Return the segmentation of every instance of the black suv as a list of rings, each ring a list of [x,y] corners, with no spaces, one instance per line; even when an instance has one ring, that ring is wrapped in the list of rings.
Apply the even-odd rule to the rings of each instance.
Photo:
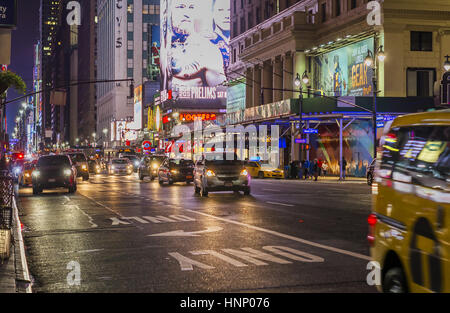
[[[166,182],[171,185],[176,182],[185,182],[188,184],[192,183],[194,179],[193,174],[194,168],[194,164],[192,160],[176,159],[171,159],[167,158],[160,166],[158,172],[158,181],[160,185]]]
[[[51,155],[40,157],[36,165],[36,168],[33,172],[32,176],[33,194],[36,195],[40,193],[45,189],[61,188],[68,188],[69,193],[73,193],[77,190],[76,179],[76,169],[71,160],[67,155]]]

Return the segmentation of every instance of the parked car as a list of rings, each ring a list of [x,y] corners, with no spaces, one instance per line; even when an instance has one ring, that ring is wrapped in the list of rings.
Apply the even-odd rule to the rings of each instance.
[[[141,161],[138,171],[138,173],[140,180],[143,180],[146,176],[150,177],[151,180],[154,180],[158,175],[158,170],[163,161],[165,160],[166,156],[164,155],[152,155],[150,156],[144,156]]]
[[[204,197],[208,196],[208,192],[219,191],[232,191],[237,192],[242,191],[245,195],[249,195],[251,191],[250,186],[250,176],[244,165],[244,161],[239,161],[235,155],[234,160],[226,160],[226,156],[215,153],[210,155],[206,155],[202,160],[197,161],[194,171],[194,185],[195,193]]]
[[[68,188],[69,193],[74,193],[77,188],[76,178],[77,176],[77,171],[75,166],[68,155],[49,155],[40,157],[36,165],[36,168],[33,172],[32,178],[33,194],[36,195],[42,193],[43,189],[64,188]]]
[[[84,153],[80,152],[75,152],[71,153],[66,154],[69,156],[76,167],[77,171],[77,177],[82,177],[83,181],[87,181],[89,178],[89,171],[88,162],[86,157]]]
[[[274,167],[269,164],[262,164],[258,162],[251,161],[245,163],[245,166],[247,170],[252,177],[265,178],[274,178],[283,179],[284,177],[284,170],[277,168]]]
[[[108,174],[113,175],[131,175],[133,172],[133,166],[128,158],[115,158],[113,159],[112,159],[108,166]]]
[[[159,168],[158,173],[158,181],[161,185],[166,182],[171,185],[176,182],[185,182],[188,184],[192,183],[194,178],[193,175],[194,168],[194,164],[192,160],[176,159],[172,159],[166,158],[163,162]]]
[[[366,172],[367,183],[370,187],[373,183],[374,179],[374,171],[375,167],[376,159],[373,159],[371,163],[367,169]]]

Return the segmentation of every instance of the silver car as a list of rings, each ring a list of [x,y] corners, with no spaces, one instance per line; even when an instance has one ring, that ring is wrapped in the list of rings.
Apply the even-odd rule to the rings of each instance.
[[[108,166],[108,174],[113,175],[131,175],[133,172],[133,166],[129,159],[125,158],[114,158],[116,159],[112,159]]]
[[[215,154],[215,157],[207,157],[197,162],[194,171],[194,183],[195,193],[204,197],[208,196],[208,192],[219,191],[232,191],[237,192],[242,191],[245,195],[249,195],[251,191],[250,186],[250,176],[244,165],[244,161],[234,160],[226,160],[224,156],[222,160],[218,158],[219,154]]]

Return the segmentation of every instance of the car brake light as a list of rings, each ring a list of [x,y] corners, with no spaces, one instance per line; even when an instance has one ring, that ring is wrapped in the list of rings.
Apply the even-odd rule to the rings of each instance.
[[[367,220],[368,221],[369,229],[367,237],[368,242],[370,246],[373,246],[375,242],[375,227],[377,222],[377,218],[376,214],[372,213],[373,214],[370,214]]]

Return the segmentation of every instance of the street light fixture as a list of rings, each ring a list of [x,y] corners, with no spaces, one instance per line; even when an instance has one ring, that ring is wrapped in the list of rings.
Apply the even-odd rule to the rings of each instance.
[[[300,139],[302,139],[303,130],[302,123],[302,115],[303,89],[302,82],[307,86],[309,83],[309,78],[307,74],[306,69],[302,75],[301,81],[300,79],[300,75],[297,73],[296,77],[294,82],[295,86],[299,88],[299,121]],[[302,147],[301,149],[301,155],[302,154],[303,151]],[[292,140],[294,143],[294,139],[292,135]],[[302,155],[299,156],[301,160],[302,159]],[[294,151],[291,151],[291,156],[293,152]],[[291,147],[294,147],[293,143]],[[294,134],[294,133],[295,132],[291,133]]]
[[[28,105],[27,104],[26,102],[23,102],[22,105],[23,108],[26,109]]]
[[[364,61],[365,65],[373,69],[372,83],[373,87],[373,113],[372,117],[373,121],[373,158],[376,159],[377,145],[377,118],[376,97],[378,92],[377,87],[377,62],[384,62],[386,56],[383,49],[383,47],[381,44],[375,52],[375,57],[371,50],[368,50],[368,53]]]
[[[450,70],[450,56],[448,55],[445,56],[446,60],[447,61],[445,61],[443,66],[446,72],[449,72]]]

